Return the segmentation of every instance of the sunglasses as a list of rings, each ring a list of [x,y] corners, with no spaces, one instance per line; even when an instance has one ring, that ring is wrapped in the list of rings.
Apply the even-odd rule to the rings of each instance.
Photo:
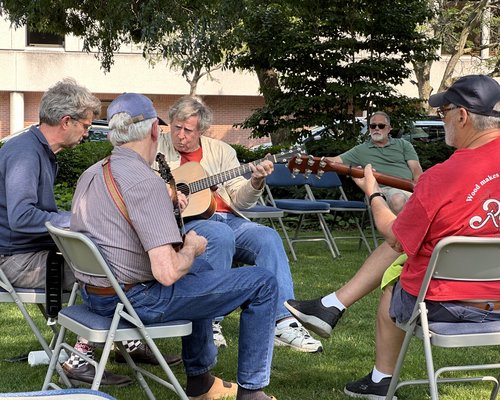
[[[370,129],[374,129],[378,127],[380,130],[381,128],[381,130],[386,128],[387,124],[379,123],[377,124],[369,124]]]

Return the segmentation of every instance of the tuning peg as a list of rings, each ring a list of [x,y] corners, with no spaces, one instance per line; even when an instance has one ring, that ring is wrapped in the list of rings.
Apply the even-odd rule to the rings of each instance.
[[[325,157],[324,156],[322,157],[321,158],[319,162],[319,166],[322,168],[323,168],[327,165],[326,162],[325,160],[324,162]]]
[[[304,174],[305,179],[308,179],[311,174],[312,174],[312,170],[308,169],[305,169]]]
[[[319,170],[318,169],[317,174],[318,179],[319,179],[323,176],[324,172],[324,170]]]
[[[294,179],[300,172],[300,170],[295,168],[292,170],[292,175]]]
[[[311,156],[308,156],[308,158],[307,165],[309,166],[313,166],[315,162],[313,156],[309,155]]]
[[[301,157],[299,156],[301,155],[297,155],[297,157],[295,159],[295,164],[300,165],[301,165],[303,161]]]

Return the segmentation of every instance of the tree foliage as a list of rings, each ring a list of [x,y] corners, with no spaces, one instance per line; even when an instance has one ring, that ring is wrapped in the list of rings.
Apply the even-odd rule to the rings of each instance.
[[[266,104],[243,123],[243,127],[252,129],[256,136],[271,135],[274,143],[293,142],[296,136],[308,134],[304,127],[327,124],[342,137],[358,135],[355,115],[365,111],[384,109],[401,118],[412,118],[416,112],[415,100],[399,94],[395,88],[410,76],[409,62],[413,60],[426,61],[434,56],[434,42],[416,28],[430,19],[429,4],[420,0],[312,0],[305,2],[301,0],[204,0],[131,0],[110,0],[106,2],[65,0],[3,0],[0,10],[15,26],[26,25],[37,30],[61,34],[71,33],[83,37],[85,51],[97,50],[103,69],[110,70],[114,53],[125,43],[136,43],[141,45],[145,57],[158,53],[180,69],[193,88],[202,75],[219,66],[251,70],[257,74]]]
[[[367,0],[309,1],[261,2],[246,10],[239,35],[245,38],[248,51],[237,59],[238,65],[244,68],[251,69],[275,82],[275,86],[264,88],[261,80],[261,87],[267,103],[242,125],[253,129],[256,136],[268,135],[283,128],[297,134],[307,134],[304,126],[327,125],[344,137],[351,128],[353,136],[357,134],[354,116],[365,109],[369,113],[378,108],[408,115],[415,113],[415,100],[401,95],[394,88],[410,76],[409,62],[414,59],[425,60],[433,57],[433,42],[415,28],[425,22],[431,15],[427,6],[419,0],[381,0],[376,2]]]
[[[498,28],[500,24],[500,0],[468,0],[464,1],[452,0],[427,0],[430,8],[434,11],[434,17],[419,28],[429,37],[441,45],[443,52],[449,55],[445,70],[438,88],[433,88],[430,83],[430,72],[434,59],[424,60],[412,60],[414,68],[419,95],[423,107],[429,110],[427,101],[432,93],[444,90],[452,84],[455,78],[455,71],[461,57],[467,55],[475,58],[477,64],[490,71],[493,76],[500,76],[500,32]],[[476,39],[481,37],[481,28],[483,24],[490,26],[493,32],[487,45]],[[487,48],[498,55],[486,60],[481,60],[480,51]]]

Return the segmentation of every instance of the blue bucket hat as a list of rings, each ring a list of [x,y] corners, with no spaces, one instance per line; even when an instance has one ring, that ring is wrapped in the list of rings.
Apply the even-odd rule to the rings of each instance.
[[[500,111],[493,110],[496,103],[500,101],[500,85],[497,81],[486,75],[469,75],[461,78],[455,82],[445,91],[430,96],[429,101],[430,106],[435,107],[441,107],[448,104],[452,104],[464,108],[472,113],[487,116],[500,117]]]
[[[168,125],[160,118],[159,118],[156,110],[153,105],[152,101],[147,97],[141,94],[133,93],[123,93],[112,101],[107,110],[107,120],[110,121],[113,116],[118,113],[126,113],[130,115],[131,119],[131,123],[136,123],[147,119],[158,118],[160,125]]]

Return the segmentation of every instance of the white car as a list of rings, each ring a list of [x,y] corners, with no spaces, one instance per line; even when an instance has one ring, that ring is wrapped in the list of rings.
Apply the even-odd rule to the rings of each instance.
[[[417,141],[428,142],[443,141],[445,137],[444,122],[440,119],[430,119],[428,120],[419,120],[414,122],[408,127],[400,129],[397,136],[410,141]]]

